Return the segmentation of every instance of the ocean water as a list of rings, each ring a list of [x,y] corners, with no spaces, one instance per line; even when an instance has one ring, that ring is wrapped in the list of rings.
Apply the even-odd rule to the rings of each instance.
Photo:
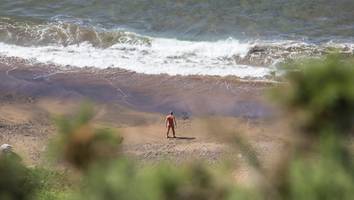
[[[27,59],[33,62],[50,63],[83,67],[88,66],[102,68],[117,67],[147,74],[194,75],[218,75],[223,76],[232,75],[244,78],[263,78],[270,74],[282,61],[307,56],[321,56],[335,49],[346,54],[354,54],[354,0],[181,0],[15,0],[0,0],[0,56],[15,56]]]

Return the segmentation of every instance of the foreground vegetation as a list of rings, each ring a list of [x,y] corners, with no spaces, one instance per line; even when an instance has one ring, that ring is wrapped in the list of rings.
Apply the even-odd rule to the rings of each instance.
[[[354,199],[354,159],[351,149],[351,145],[354,123],[354,61],[349,59],[336,56],[330,56],[322,60],[305,60],[292,63],[291,70],[286,74],[287,84],[276,86],[271,92],[273,99],[292,123],[293,140],[281,163],[270,172],[265,170],[250,146],[243,140],[236,135],[231,139],[235,141],[235,146],[246,155],[249,165],[259,177],[257,184],[249,186],[240,185],[235,182],[228,168],[215,168],[211,169],[202,163],[197,162],[176,167],[166,163],[150,166],[151,165],[140,166],[120,154],[119,147],[122,140],[117,133],[109,129],[97,129],[91,123],[93,113],[89,106],[84,106],[77,116],[61,118],[57,120],[59,135],[50,145],[50,157],[70,170],[54,170],[47,167],[28,168],[17,159],[2,155],[0,159],[0,199],[9,200],[34,199],[86,199],[90,200],[109,199],[148,199],[154,200],[173,199],[189,199],[193,200],[212,199],[321,199]]]

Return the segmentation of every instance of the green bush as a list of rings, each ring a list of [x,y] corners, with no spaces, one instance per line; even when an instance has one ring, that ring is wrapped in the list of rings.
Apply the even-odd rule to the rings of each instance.
[[[32,199],[33,195],[35,191],[38,187],[39,183],[37,179],[32,177],[30,169],[26,168],[22,163],[16,160],[6,157],[0,156],[0,200],[27,200]]]
[[[59,136],[52,146],[56,155],[76,168],[86,170],[92,163],[105,161],[116,158],[122,138],[120,137],[111,130],[106,128],[96,128],[91,124],[94,114],[92,108],[88,105],[83,105],[78,114],[72,117],[63,117],[57,120],[59,132]]]
[[[80,199],[94,200],[107,199],[113,200],[116,199],[138,200],[142,199],[147,200],[189,200],[226,199],[230,197],[232,186],[230,177],[226,178],[218,177],[213,176],[203,165],[199,164],[188,165],[177,167],[165,164],[159,164],[156,166],[147,166],[139,168],[131,162],[124,160],[119,160],[108,166],[95,168],[91,169],[84,181],[84,188]]]
[[[342,58],[336,55],[332,55],[322,59],[317,59],[305,60],[291,63],[292,69],[286,76],[288,82],[274,90],[275,98],[286,111],[296,128],[295,132],[300,134],[295,137],[299,142],[295,144],[295,148],[290,156],[286,161],[283,176],[279,176],[277,181],[283,184],[279,185],[271,183],[279,195],[278,199],[292,199],[296,200],[307,199],[316,199],[320,200],[327,199],[353,199],[354,195],[354,162],[352,152],[348,145],[348,141],[352,139],[353,128],[354,124],[354,62],[349,58]]]
[[[290,114],[293,121],[304,133],[311,134],[320,134],[323,130],[327,130],[335,131],[339,134],[345,134],[353,130],[354,122],[354,64],[353,60],[347,59],[342,59],[336,55],[332,55],[322,59],[312,59],[295,62],[290,64],[292,70],[286,76],[288,83],[276,90],[275,100],[281,104]]]
[[[29,177],[33,180],[38,180],[38,183],[36,191],[34,197],[34,199],[39,200],[50,200],[59,199],[57,200],[69,199],[71,191],[75,188],[77,189],[77,187],[74,187],[72,182],[70,181],[68,177],[70,176],[68,173],[56,170],[51,170],[43,168],[38,167],[34,167],[36,168],[31,169],[29,175]]]
[[[353,160],[347,157],[343,157],[338,139],[326,136],[321,138],[321,146],[317,156],[314,156],[305,161],[303,157],[295,159],[292,163],[289,176],[290,176],[290,193],[291,199],[300,199],[322,200],[341,199],[346,200],[353,199],[354,195],[354,169]]]

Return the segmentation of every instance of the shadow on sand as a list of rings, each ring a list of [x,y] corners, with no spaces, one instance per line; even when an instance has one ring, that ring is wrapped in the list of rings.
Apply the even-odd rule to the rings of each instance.
[[[169,139],[173,139],[184,140],[193,140],[197,138],[193,137],[188,137],[176,136],[175,138],[171,137],[169,137]]]

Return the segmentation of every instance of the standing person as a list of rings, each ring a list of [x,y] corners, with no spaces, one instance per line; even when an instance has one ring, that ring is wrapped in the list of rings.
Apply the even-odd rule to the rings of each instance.
[[[177,123],[172,111],[171,111],[169,115],[166,116],[166,118],[165,122],[167,130],[167,134],[166,137],[169,138],[169,133],[170,129],[172,129],[173,137],[174,138],[176,138],[175,133],[175,126],[177,129]]]

